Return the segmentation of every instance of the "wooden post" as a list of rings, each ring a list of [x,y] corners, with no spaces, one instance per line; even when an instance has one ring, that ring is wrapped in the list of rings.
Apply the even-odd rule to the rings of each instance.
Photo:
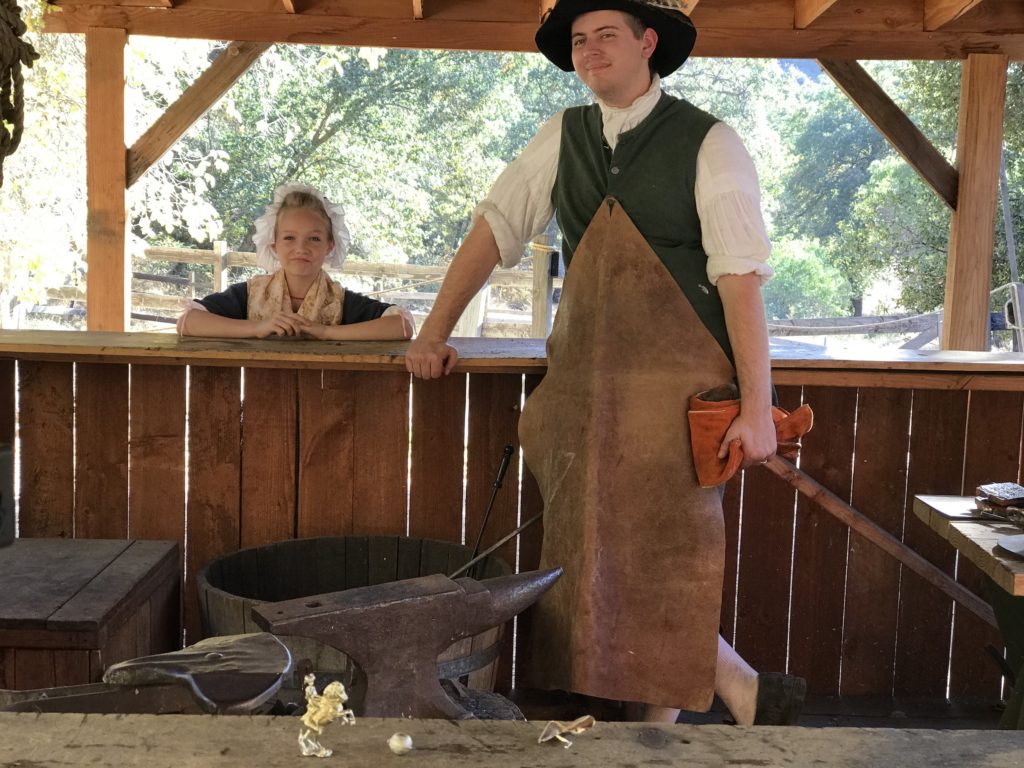
[[[997,195],[1003,130],[1008,58],[1000,54],[971,54],[963,65],[957,147],[957,162],[960,171],[957,208],[952,216],[941,344],[943,350],[983,351],[987,348],[989,333],[989,311]]]
[[[531,241],[532,269],[533,278],[532,291],[532,319],[531,338],[547,338],[551,325],[552,294],[553,280],[550,271],[551,259],[556,256],[550,250],[546,236],[542,235]]]
[[[128,36],[124,29],[91,28],[86,34],[86,130],[88,215],[87,230],[87,328],[91,331],[125,331],[131,304],[128,300],[128,262],[125,252],[125,230],[126,150],[124,138],[124,50]]]
[[[453,335],[459,337],[479,337],[483,335],[483,328],[486,315],[491,283],[487,282],[480,290],[465,309],[454,330]]]
[[[220,292],[226,289],[227,281],[227,269],[226,256],[228,249],[226,241],[214,241],[213,248],[215,254],[216,262],[213,266],[213,288],[214,292]]]

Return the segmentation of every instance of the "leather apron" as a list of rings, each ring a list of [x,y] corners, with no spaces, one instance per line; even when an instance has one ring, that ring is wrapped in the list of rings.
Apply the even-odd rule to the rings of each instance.
[[[547,346],[548,368],[544,379],[528,399],[518,427],[525,460],[537,480],[545,503],[542,569],[561,565],[566,573],[536,606],[529,666],[530,684],[596,696],[701,711],[709,710],[713,697],[724,561],[724,533],[719,490],[699,488],[692,462],[686,411],[690,395],[734,380],[734,368],[664,265],[615,199],[609,197],[601,204],[577,247],[564,282],[562,301]]]

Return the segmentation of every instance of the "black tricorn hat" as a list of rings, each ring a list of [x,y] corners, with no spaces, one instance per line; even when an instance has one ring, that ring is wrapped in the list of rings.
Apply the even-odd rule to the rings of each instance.
[[[606,10],[616,10],[631,14],[641,19],[644,24],[654,29],[658,36],[658,42],[652,57],[655,69],[660,76],[666,76],[680,67],[688,57],[696,41],[696,30],[689,18],[682,11],[683,3],[679,0],[559,0],[549,12],[535,35],[535,41],[539,51],[563,71],[573,71],[571,40],[571,30],[573,22],[578,16],[595,11]]]

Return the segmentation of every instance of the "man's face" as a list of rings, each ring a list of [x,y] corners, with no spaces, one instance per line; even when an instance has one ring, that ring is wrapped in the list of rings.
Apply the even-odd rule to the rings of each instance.
[[[628,106],[649,88],[651,80],[648,62],[657,44],[657,36],[653,29],[647,29],[639,40],[625,14],[612,10],[602,10],[583,14],[574,20],[571,32],[572,58],[577,75],[603,102],[616,107]]]

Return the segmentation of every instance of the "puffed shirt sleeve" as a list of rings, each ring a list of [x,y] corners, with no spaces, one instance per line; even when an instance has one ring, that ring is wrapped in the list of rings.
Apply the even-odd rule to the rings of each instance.
[[[759,274],[762,284],[774,274],[767,262],[771,249],[761,210],[759,181],[752,159],[735,130],[720,121],[714,125],[707,134],[698,153],[695,187],[696,203],[702,230],[702,243],[708,258],[707,269],[709,281],[714,284],[724,274]]]
[[[551,197],[557,172],[563,113],[560,112],[545,123],[519,156],[501,173],[485,199],[474,208],[473,217],[482,216],[489,224],[498,246],[503,267],[514,267],[521,259],[525,243],[546,229],[554,212]]]

